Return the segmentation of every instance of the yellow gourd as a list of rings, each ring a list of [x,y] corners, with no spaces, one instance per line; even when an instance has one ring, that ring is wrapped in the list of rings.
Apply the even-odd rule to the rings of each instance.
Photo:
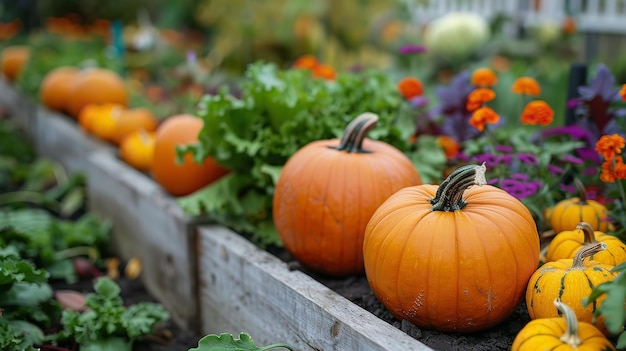
[[[603,242],[607,244],[607,248],[591,257],[594,261],[614,266],[626,261],[626,244],[616,237],[612,235],[599,231],[595,231],[589,223],[585,222],[581,222],[577,225],[575,230],[560,232],[554,237],[549,245],[546,257],[546,261],[554,261],[565,258],[573,258],[578,250],[589,244],[599,242]]]
[[[526,304],[531,319],[558,317],[558,311],[553,305],[554,299],[558,298],[573,309],[579,320],[596,325],[603,333],[607,333],[602,316],[594,323],[593,316],[595,309],[604,301],[605,295],[598,299],[595,304],[583,307],[582,300],[589,295],[594,287],[604,282],[611,281],[617,273],[611,273],[612,266],[585,259],[605,249],[607,244],[598,242],[586,246],[578,251],[573,259],[561,259],[557,261],[548,262],[535,271],[529,280],[526,291]]]
[[[581,351],[586,350],[592,351],[611,350],[616,350],[613,345],[594,325],[584,322],[579,322],[574,311],[570,307],[559,300],[555,298],[554,303],[558,311],[562,312],[562,317],[545,318],[535,319],[526,324],[517,335],[512,344],[511,351],[563,350],[577,350]]]

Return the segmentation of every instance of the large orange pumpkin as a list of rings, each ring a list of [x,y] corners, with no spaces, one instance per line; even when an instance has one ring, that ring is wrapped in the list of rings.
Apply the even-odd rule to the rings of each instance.
[[[128,106],[128,93],[123,79],[115,72],[107,69],[99,68],[89,68],[80,71],[74,78],[70,87],[70,92],[71,98],[68,105],[68,111],[71,116],[77,118],[82,108],[88,104],[97,103],[110,103]]]
[[[47,73],[41,83],[39,92],[40,102],[45,106],[51,110],[66,113],[68,112],[68,105],[71,98],[70,91],[70,87],[73,80],[80,70],[72,66],[62,66],[54,69]]]
[[[157,128],[155,139],[153,159],[151,173],[155,181],[163,187],[166,191],[175,196],[187,195],[209,184],[227,174],[228,170],[221,166],[214,159],[207,157],[202,164],[195,163],[191,154],[185,154],[181,164],[177,163],[176,145],[186,145],[198,143],[198,135],[203,126],[203,120],[192,115],[182,114],[169,117]]]
[[[5,47],[0,55],[0,69],[9,82],[15,81],[30,58],[31,50],[28,46],[15,45]]]
[[[393,146],[383,142],[366,139],[367,132],[376,125],[378,117],[370,112],[362,115],[349,124],[342,139],[323,140],[311,142],[296,152],[286,163],[277,182],[273,202],[273,217],[275,226],[285,248],[302,264],[312,270],[326,275],[337,276],[364,274],[362,243],[367,222],[378,206],[396,191],[404,187],[421,184],[420,176],[409,159]]]
[[[493,327],[508,317],[522,301],[528,280],[538,266],[540,248],[537,227],[529,210],[518,200],[499,188],[485,184],[485,166],[468,165],[455,169],[440,186],[427,184],[401,189],[384,202],[373,215],[366,229],[364,244],[364,259],[367,279],[373,292],[392,314],[398,318],[407,320],[422,328],[451,332],[473,332]]]

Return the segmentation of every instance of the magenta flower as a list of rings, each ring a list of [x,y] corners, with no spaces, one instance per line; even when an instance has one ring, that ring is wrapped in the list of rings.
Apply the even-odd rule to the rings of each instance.
[[[519,155],[518,153],[518,158],[522,163],[530,165],[538,165],[539,163],[539,161],[535,155],[530,153],[520,153]]]
[[[406,44],[408,45],[404,45],[398,50],[399,54],[404,55],[414,54],[421,53],[425,53],[427,50],[425,46],[420,45],[416,45]]]

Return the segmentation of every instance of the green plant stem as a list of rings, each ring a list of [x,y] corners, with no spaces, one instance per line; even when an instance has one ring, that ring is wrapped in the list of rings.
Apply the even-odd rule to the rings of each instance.
[[[78,246],[59,251],[54,254],[54,260],[60,260],[64,259],[78,256],[87,255],[90,259],[94,261],[98,259],[99,257],[98,251],[95,248],[87,246]]]
[[[622,204],[622,205],[626,205],[626,193],[624,187],[623,182],[619,181],[617,183],[621,198]]]

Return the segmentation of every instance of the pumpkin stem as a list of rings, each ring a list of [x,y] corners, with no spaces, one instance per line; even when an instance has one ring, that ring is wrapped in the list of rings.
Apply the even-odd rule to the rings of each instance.
[[[569,345],[573,348],[575,348],[581,344],[582,342],[578,334],[578,322],[577,317],[574,311],[567,305],[561,302],[558,298],[554,300],[554,304],[563,316],[566,322],[567,327],[565,332],[559,340]]]
[[[580,222],[576,227],[577,230],[582,230],[584,235],[584,243],[588,244],[591,243],[596,243],[597,241],[595,237],[595,232],[594,230],[589,223],[585,222]]]
[[[331,148],[352,153],[366,153],[370,152],[362,148],[363,142],[368,132],[375,127],[378,120],[378,115],[367,112],[360,115],[349,123],[345,130],[338,147],[328,146]]]
[[[584,259],[594,255],[603,250],[607,249],[607,244],[603,242],[596,242],[587,245],[577,251],[576,255],[574,257],[571,269],[583,269],[585,268],[583,264]]]
[[[454,171],[441,183],[435,196],[436,197],[429,201],[433,204],[432,211],[446,211],[450,212],[461,209],[467,204],[462,198],[464,191],[473,185],[477,185],[481,186],[486,184],[485,176],[486,168],[485,163],[478,165],[467,165],[458,168]]]
[[[578,192],[579,198],[579,204],[585,204],[587,203],[586,192],[585,186],[583,184],[578,178],[574,178],[574,184]]]

